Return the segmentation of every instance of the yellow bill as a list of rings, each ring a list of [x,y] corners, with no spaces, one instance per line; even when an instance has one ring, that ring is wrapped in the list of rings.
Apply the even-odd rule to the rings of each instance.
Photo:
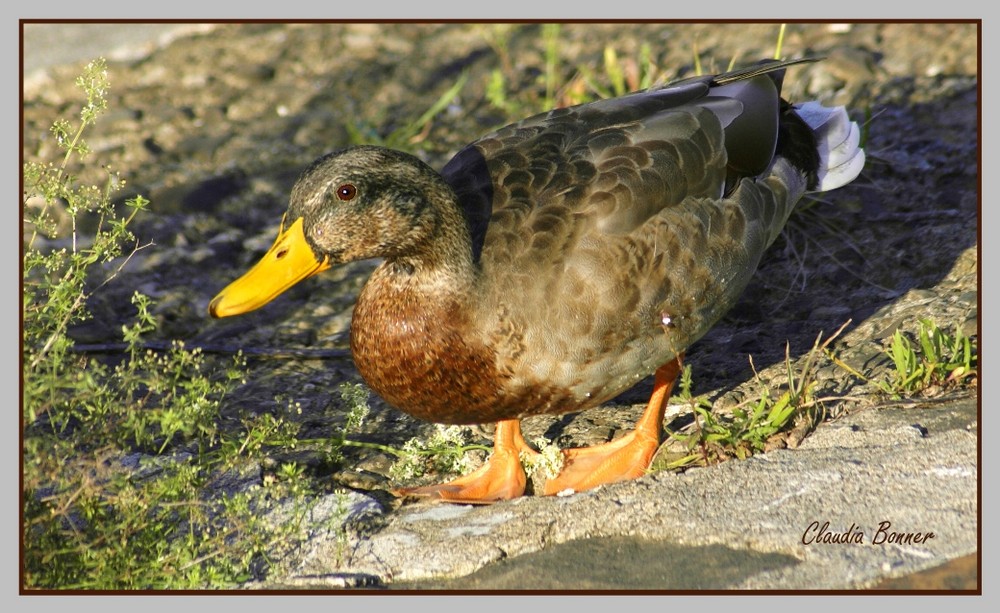
[[[300,281],[330,268],[328,256],[320,261],[304,237],[303,218],[300,217],[286,229],[282,228],[272,247],[252,269],[224,289],[210,302],[209,311],[212,316],[218,318],[241,314],[260,308]]]

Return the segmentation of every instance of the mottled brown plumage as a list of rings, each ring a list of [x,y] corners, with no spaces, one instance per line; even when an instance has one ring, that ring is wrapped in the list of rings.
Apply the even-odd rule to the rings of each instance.
[[[352,322],[351,347],[358,370],[372,388],[394,406],[423,419],[454,424],[514,420],[527,415],[580,410],[603,403],[679,357],[733,305],[801,196],[811,189],[826,189],[852,180],[864,153],[847,145],[848,179],[822,181],[844,162],[826,151],[842,144],[836,135],[827,138],[826,123],[850,131],[847,116],[805,120],[778,96],[784,64],[771,63],[724,75],[692,79],[662,88],[539,115],[501,129],[465,147],[438,173],[411,155],[374,147],[355,147],[322,157],[304,172],[294,188],[282,236],[260,266],[296,253],[306,267],[278,289],[331,265],[371,257],[385,258],[359,295]],[[212,302],[212,313],[221,316],[256,308],[277,294],[272,290],[259,305],[229,287]],[[523,447],[518,430],[514,432],[514,446]]]

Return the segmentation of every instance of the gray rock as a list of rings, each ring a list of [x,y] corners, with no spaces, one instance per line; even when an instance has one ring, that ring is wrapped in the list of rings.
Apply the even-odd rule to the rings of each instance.
[[[351,539],[347,547],[335,540],[312,539],[295,559],[287,559],[264,586],[331,587],[330,577],[367,577],[365,586],[413,589],[627,589],[650,590],[705,589],[862,589],[888,578],[916,572],[976,551],[977,459],[976,400],[964,397],[941,406],[908,408],[876,407],[824,424],[796,450],[782,450],[680,474],[662,473],[565,497],[525,498],[486,507],[423,503],[407,505],[388,516],[378,531]],[[847,542],[828,542],[836,535],[846,535]]]

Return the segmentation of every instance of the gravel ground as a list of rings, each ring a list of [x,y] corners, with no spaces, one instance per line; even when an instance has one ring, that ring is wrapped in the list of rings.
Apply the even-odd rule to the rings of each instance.
[[[74,331],[79,343],[112,343],[129,314],[118,308],[136,288],[156,299],[160,340],[177,338],[218,349],[322,349],[324,359],[253,359],[249,383],[232,396],[226,415],[236,419],[243,410],[284,411],[274,396],[291,389],[302,406],[303,436],[327,436],[344,422],[339,400],[325,391],[358,376],[345,350],[353,301],[373,263],[346,265],[289,291],[263,311],[230,320],[210,321],[206,305],[218,290],[256,261],[272,240],[296,175],[317,156],[350,142],[352,130],[383,138],[428,108],[463,73],[470,75],[463,91],[431,124],[419,155],[438,168],[464,144],[506,120],[504,113],[485,101],[491,72],[506,69],[513,91],[537,94],[544,61],[540,26],[528,23],[509,32],[506,56],[488,43],[494,27],[468,24],[222,24],[177,32],[154,46],[110,54],[111,110],[89,139],[96,157],[126,174],[130,191],[150,198],[153,211],[137,224],[136,234],[156,245],[137,254],[118,281],[93,305],[94,320]],[[888,367],[881,350],[896,328],[913,331],[922,317],[978,335],[978,76],[976,24],[791,24],[783,45],[786,55],[825,55],[826,61],[790,70],[784,82],[787,98],[846,105],[858,121],[867,121],[869,163],[859,179],[796,216],[736,308],[688,353],[697,394],[707,394],[722,410],[739,402],[755,389],[748,353],[764,382],[781,383],[786,349],[799,364],[820,332],[827,336],[850,319],[837,347],[843,361],[878,377]],[[777,29],[775,24],[645,24],[565,24],[560,31],[559,70],[568,79],[581,65],[600,73],[605,46],[614,47],[621,58],[636,58],[646,42],[664,79],[693,75],[694,48],[706,72],[772,55]],[[44,138],[51,121],[78,104],[72,83],[81,65],[40,63],[25,76],[24,156],[53,160],[56,148]],[[526,436],[546,435],[564,446],[592,444],[629,428],[651,387],[648,380],[621,396],[612,406],[572,416],[526,420]],[[350,455],[341,467],[312,466],[316,478],[372,495],[391,513],[399,503],[381,494],[389,485],[389,456],[367,451]],[[829,407],[833,418],[874,410],[880,401],[874,389],[829,364],[819,371],[824,393],[848,398]],[[376,401],[362,437],[395,446],[432,429]],[[90,43],[110,35],[94,28]]]

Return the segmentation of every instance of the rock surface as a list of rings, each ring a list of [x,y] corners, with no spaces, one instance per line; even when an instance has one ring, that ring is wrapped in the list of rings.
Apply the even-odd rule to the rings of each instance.
[[[505,74],[510,99],[536,100],[544,95],[544,41],[540,24],[524,24],[505,33],[506,46],[497,45],[498,26],[467,24],[260,24],[195,26],[111,60],[111,109],[89,138],[95,156],[127,177],[129,192],[152,200],[151,214],[138,221],[136,235],[155,246],[141,251],[92,307],[95,319],[74,331],[79,343],[115,343],[130,313],[117,308],[137,289],[155,298],[160,337],[218,349],[321,349],[321,358],[252,358],[249,383],[232,396],[225,412],[236,424],[243,411],[285,412],[279,394],[301,403],[302,436],[323,437],[343,426],[345,409],[333,390],[341,381],[358,379],[346,349],[352,304],[373,263],[350,264],[299,285],[262,311],[231,320],[211,321],[205,313],[212,295],[259,258],[273,239],[295,177],[314,157],[352,142],[382,140],[426,111],[464,72],[470,76],[459,96],[419,136],[424,160],[438,168],[465,143],[509,119],[486,99],[494,70]],[[818,374],[830,419],[795,448],[677,474],[666,472],[564,498],[529,498],[485,508],[402,503],[384,493],[392,485],[387,454],[352,448],[337,468],[315,463],[313,477],[350,489],[354,515],[349,533],[317,534],[295,555],[279,561],[259,587],[469,589],[859,589],[977,552],[977,388],[940,402],[919,399],[906,406],[886,406],[875,385],[825,362]],[[825,61],[791,70],[784,81],[788,98],[846,105],[865,126],[869,163],[858,181],[803,209],[774,246],[736,309],[688,353],[696,394],[707,394],[720,411],[733,407],[758,389],[748,355],[764,384],[784,383],[786,345],[793,364],[801,365],[820,332],[826,337],[850,319],[836,346],[839,358],[874,381],[888,372],[883,347],[897,328],[913,333],[920,318],[978,335],[979,215],[977,30],[975,24],[791,24],[783,45],[786,55],[825,55]],[[565,24],[559,31],[560,82],[567,83],[580,66],[600,75],[606,45],[626,62],[647,42],[659,75],[668,80],[693,74],[692,49],[697,48],[706,72],[773,54],[776,24]],[[78,105],[74,81],[83,62],[38,67],[25,75],[24,156],[48,161],[58,154],[47,133],[50,122]],[[651,388],[647,380],[606,407],[577,415],[527,419],[528,439],[543,434],[564,447],[593,444],[629,430]],[[396,447],[433,430],[376,400],[359,438]],[[863,531],[863,545],[801,542],[813,522],[830,522],[829,532]],[[896,531],[936,534],[923,543],[873,545],[871,540],[884,520]],[[316,505],[317,526],[345,500],[333,493]],[[112,36],[78,23],[88,43]],[[673,428],[690,423],[690,411],[675,409]],[[489,428],[469,434],[488,444]]]
[[[968,399],[931,407],[889,408],[856,413],[818,430],[796,450],[780,450],[683,474],[663,473],[562,498],[525,498],[489,507],[424,504],[409,505],[387,516],[377,533],[352,538],[346,548],[336,534],[316,537],[282,574],[285,587],[391,587],[397,589],[568,590],[825,589],[870,588],[882,579],[929,568],[976,551],[977,418],[975,401]],[[355,504],[360,513],[369,502],[359,497]]]

